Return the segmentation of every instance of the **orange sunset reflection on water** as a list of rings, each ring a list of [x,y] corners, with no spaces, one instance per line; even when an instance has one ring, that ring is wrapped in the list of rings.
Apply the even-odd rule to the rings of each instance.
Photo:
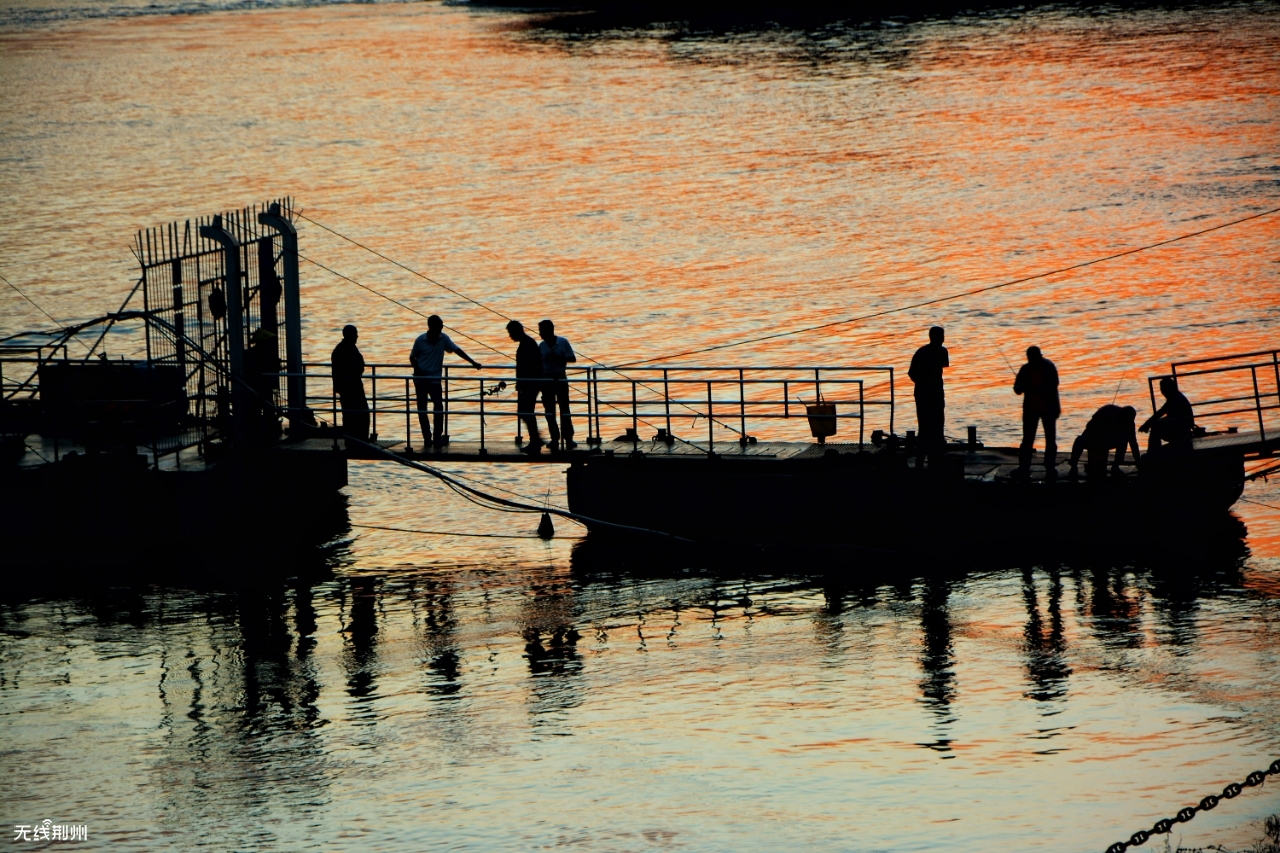
[[[1149,411],[1147,378],[1179,360],[1280,347],[1280,213],[1070,271],[1044,274],[1280,208],[1280,9],[1270,3],[1145,10],[1048,8],[929,21],[691,33],[673,26],[593,32],[517,12],[428,3],[206,9],[190,0],[96,6],[89,0],[15,0],[0,9],[0,272],[64,323],[116,310],[137,275],[128,249],[134,230],[291,194],[297,200],[302,255],[427,314],[438,312],[486,364],[511,351],[500,312],[530,324],[549,316],[581,355],[609,364],[652,359],[816,325],[824,329],[675,359],[701,365],[889,365],[898,369],[898,431],[915,426],[904,369],[934,323],[948,330],[947,433],[958,439],[972,423],[988,445],[1016,444],[1020,402],[1009,386],[1027,345],[1038,344],[1062,373],[1061,449],[1112,399]],[[1190,566],[1105,558],[865,576],[791,554],[716,569],[598,550],[565,520],[550,543],[533,538],[531,516],[486,512],[403,467],[353,460],[344,499],[350,526],[325,554],[332,576],[233,586],[218,579],[0,598],[0,756],[41,773],[0,773],[0,802],[20,804],[12,822],[62,814],[126,849],[250,849],[487,850],[575,845],[586,850],[1099,850],[1277,757],[1279,706],[1280,478],[1250,484],[1233,511],[1249,531],[1222,553],[1174,554]],[[304,261],[305,358],[326,360],[344,323],[356,323],[367,361],[403,364],[423,318]],[[1276,802],[1270,785],[1197,818],[1174,843],[1245,845]],[[565,504],[561,466],[452,466],[484,487]],[[0,290],[0,336],[48,322],[8,288]],[[494,310],[457,297],[311,222],[357,240]],[[139,353],[143,335],[120,328],[106,340],[110,355]],[[1008,286],[903,312],[892,309],[1031,277]]]

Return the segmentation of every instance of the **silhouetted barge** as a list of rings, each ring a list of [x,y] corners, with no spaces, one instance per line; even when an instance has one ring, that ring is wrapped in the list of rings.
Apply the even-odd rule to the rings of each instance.
[[[1016,479],[1017,449],[953,443],[938,465],[917,467],[910,437],[896,436],[893,367],[573,367],[568,378],[577,418],[587,433],[579,449],[547,454],[523,453],[511,366],[444,372],[446,445],[415,451],[411,442],[420,413],[406,366],[373,364],[366,378],[374,444],[344,444],[328,365],[303,363],[297,237],[288,200],[268,205],[140,234],[135,249],[143,274],[121,311],[31,344],[21,335],[0,344],[4,460],[0,468],[0,526],[13,554],[28,548],[33,558],[74,544],[92,550],[127,543],[183,559],[214,544],[250,552],[293,540],[319,543],[346,530],[342,496],[348,456],[445,462],[567,464],[568,508],[599,538],[648,532],[710,545],[843,543],[875,548],[937,552],[965,543],[1166,537],[1221,524],[1249,478],[1277,469],[1266,460],[1247,472],[1246,459],[1267,460],[1280,448],[1280,432],[1269,420],[1280,407],[1280,350],[1172,364],[1169,372],[1195,402],[1201,423],[1250,422],[1197,436],[1189,449],[1151,454],[1119,476],[1071,482],[1057,459],[1055,481],[1038,465],[1030,479]],[[146,359],[105,359],[100,333],[85,357],[69,357],[70,340],[125,321],[141,321],[146,331]],[[769,439],[794,435],[797,423],[808,426],[819,442]],[[705,438],[676,439],[672,426],[685,420]],[[824,444],[842,423],[857,443]],[[493,438],[495,423],[514,425],[516,442]],[[381,429],[404,428],[406,439],[377,438]],[[324,380],[322,393],[307,393],[307,378]],[[621,421],[626,435],[604,439]],[[128,309],[140,293],[142,309]]]
[[[345,451],[332,441],[313,441],[301,363],[301,318],[295,232],[288,199],[272,204],[139,233],[134,249],[141,267],[140,279],[118,313],[50,333],[25,333],[0,342],[0,432],[4,435],[0,482],[0,523],[8,558],[43,563],[90,558],[91,562],[148,558],[188,564],[210,549],[223,553],[288,552],[296,541],[323,541],[334,536],[333,519],[347,481]],[[146,358],[109,359],[103,351],[108,329],[126,321],[144,324]],[[280,395],[279,380],[249,382],[249,339],[256,334],[259,357],[286,363],[287,395]],[[73,340],[80,341],[86,354],[72,353]],[[280,415],[289,420],[288,434],[280,432]]]

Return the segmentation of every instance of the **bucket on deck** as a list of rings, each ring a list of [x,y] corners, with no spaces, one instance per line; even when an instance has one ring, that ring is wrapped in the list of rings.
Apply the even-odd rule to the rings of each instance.
[[[836,403],[828,403],[823,401],[819,392],[816,403],[805,406],[808,420],[812,435],[817,439],[819,444],[824,444],[826,437],[835,435],[837,431]]]

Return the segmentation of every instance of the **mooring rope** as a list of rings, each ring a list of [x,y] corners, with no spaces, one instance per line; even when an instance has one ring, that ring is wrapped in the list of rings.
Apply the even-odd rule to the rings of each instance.
[[[1123,853],[1130,847],[1143,845],[1152,835],[1169,833],[1175,823],[1186,823],[1195,817],[1198,812],[1212,810],[1223,799],[1232,799],[1243,792],[1244,787],[1255,787],[1264,783],[1268,775],[1280,775],[1280,758],[1271,763],[1267,769],[1250,773],[1242,783],[1232,783],[1226,786],[1220,795],[1210,795],[1201,800],[1196,806],[1183,808],[1172,818],[1167,818],[1157,821],[1150,830],[1140,830],[1125,841],[1117,842],[1106,849],[1106,853]]]
[[[453,531],[439,531],[411,529],[387,526],[350,523],[352,527],[375,530],[397,532],[420,535],[479,538],[524,539],[542,540],[541,536],[524,534],[500,534],[468,533]]]

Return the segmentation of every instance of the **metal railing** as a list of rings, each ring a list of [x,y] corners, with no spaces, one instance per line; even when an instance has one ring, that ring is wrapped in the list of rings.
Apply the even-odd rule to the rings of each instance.
[[[1148,377],[1149,391],[1153,412],[1158,408],[1157,389],[1159,380],[1173,378],[1182,392],[1193,403],[1196,422],[1248,414],[1250,421],[1255,421],[1262,441],[1267,441],[1268,423],[1272,423],[1270,431],[1273,437],[1280,434],[1280,426],[1274,413],[1280,411],[1280,348],[1254,352],[1177,362],[1170,364],[1170,373]]]
[[[835,406],[835,420],[857,423],[859,444],[866,442],[868,421],[892,434],[894,422],[894,369],[889,367],[696,367],[648,368],[570,367],[566,373],[574,423],[586,426],[588,444],[602,443],[607,432],[625,431],[623,438],[639,441],[642,426],[655,430],[659,439],[677,440],[677,425],[686,422],[690,426],[689,435],[712,446],[719,440],[753,444],[757,439],[796,440],[808,416],[807,406],[820,401]],[[495,423],[514,421],[516,442],[522,441],[523,426],[518,418],[515,366],[500,365],[481,368],[446,366],[442,377],[444,434],[456,441],[479,441],[482,450],[492,441]],[[413,375],[404,364],[367,364],[363,380],[370,412],[370,431],[374,436],[395,434],[403,424],[407,447],[412,448],[420,414],[433,418],[429,401],[425,413],[418,408]],[[310,390],[306,404],[320,420],[338,426],[341,406],[328,362],[304,364]],[[534,413],[541,421],[545,414],[539,397]]]

